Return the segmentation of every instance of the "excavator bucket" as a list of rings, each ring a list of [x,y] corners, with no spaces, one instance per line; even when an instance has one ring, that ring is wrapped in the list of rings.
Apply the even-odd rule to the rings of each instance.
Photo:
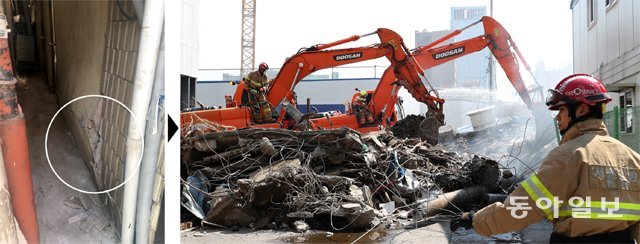
[[[429,116],[424,119],[420,124],[420,138],[423,140],[427,141],[429,144],[434,145],[438,144],[439,129],[442,125],[435,117],[431,116]]]

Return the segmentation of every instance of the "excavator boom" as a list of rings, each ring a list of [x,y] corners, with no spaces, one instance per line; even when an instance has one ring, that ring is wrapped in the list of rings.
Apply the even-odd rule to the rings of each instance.
[[[463,28],[446,35],[431,43],[417,48],[413,50],[412,55],[422,69],[428,69],[475,52],[488,48],[496,59],[521,98],[530,109],[533,106],[532,99],[523,81],[519,68],[518,56],[527,69],[530,73],[530,68],[520,53],[507,31],[493,18],[486,16],[479,20]],[[396,81],[398,78],[394,76],[393,67],[390,66],[384,73],[372,97],[370,105],[370,109],[373,113],[378,115],[383,118],[391,117],[394,111],[393,107],[397,101],[398,85]],[[461,41],[441,46],[437,45],[460,34],[464,30],[481,22],[484,27],[485,33],[479,36],[474,37]],[[414,97],[419,97],[421,93],[414,94],[409,91]]]
[[[420,101],[427,103],[441,110],[442,100],[436,97],[428,96],[429,92],[422,84],[421,79],[424,79],[424,74],[411,56],[402,39],[398,34],[388,29],[380,28],[373,32],[363,35],[350,37],[326,44],[320,44],[302,49],[286,60],[277,76],[273,79],[266,93],[266,100],[272,108],[279,108],[286,101],[291,101],[294,94],[293,91],[295,87],[303,78],[316,71],[324,69],[378,58],[385,57],[391,62],[395,75],[415,93],[426,93]],[[182,114],[182,124],[192,122],[194,116],[230,125],[243,127],[252,125],[251,119],[246,115],[250,115],[246,106],[238,106],[219,110],[187,112]],[[331,49],[330,48],[368,36],[377,34],[381,43],[355,48]],[[243,83],[236,88],[235,104],[242,105]],[[279,124],[283,120],[283,116],[279,116]]]
[[[281,107],[285,101],[291,101],[294,95],[293,91],[295,87],[303,78],[316,71],[328,68],[384,57],[389,60],[390,65],[385,71],[369,102],[369,109],[377,120],[378,125],[391,126],[395,121],[395,105],[398,99],[397,95],[400,87],[404,87],[416,100],[426,104],[429,110],[420,128],[423,138],[433,143],[437,143],[438,129],[444,122],[443,106],[444,102],[425,77],[424,70],[483,49],[488,47],[504,71],[523,101],[531,108],[532,100],[520,74],[518,56],[529,72],[529,67],[506,30],[492,18],[487,16],[464,28],[455,31],[427,45],[410,50],[405,45],[402,38],[396,33],[388,29],[380,28],[374,32],[363,35],[357,35],[325,44],[319,44],[301,49],[294,55],[288,58],[266,92],[266,100],[274,108]],[[243,127],[252,125],[247,106],[241,106],[210,112],[196,112],[197,114],[183,114],[183,123],[190,121],[189,115],[195,115],[227,125]],[[379,130],[379,126],[366,126],[358,124],[352,113],[333,117],[311,119],[312,128],[334,128],[346,126],[363,131]],[[447,45],[437,46],[445,41],[458,35],[466,29],[481,22],[486,32],[482,35]],[[334,47],[374,34],[379,37],[380,43],[362,47],[335,49]],[[288,127],[284,125],[284,116],[280,116],[277,123],[257,125],[264,127]],[[241,83],[236,90],[235,103],[242,104],[241,99],[243,88]]]

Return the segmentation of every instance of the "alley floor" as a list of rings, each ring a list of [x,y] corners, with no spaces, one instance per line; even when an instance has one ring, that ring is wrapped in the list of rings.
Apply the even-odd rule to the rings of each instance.
[[[449,229],[449,224],[445,222],[434,224],[420,228],[409,230],[398,230],[383,232],[371,231],[367,233],[335,233],[319,231],[309,231],[303,234],[294,232],[269,230],[254,231],[245,229],[234,231],[210,228],[191,230],[181,232],[181,243],[207,243],[211,242],[230,243],[342,243],[400,243],[404,244],[411,243],[547,243],[553,227],[549,222],[542,221],[528,227],[521,231],[488,237],[480,236],[472,230],[459,230],[453,233]]]
[[[55,94],[49,92],[43,79],[38,75],[34,75],[27,78],[26,83],[20,81],[17,86],[19,101],[26,118],[31,167],[33,178],[36,208],[40,234],[41,243],[117,243],[118,239],[112,226],[112,220],[107,206],[99,201],[97,197],[78,192],[62,183],[53,172],[46,159],[44,143],[47,127],[59,107]],[[81,153],[67,128],[63,117],[59,114],[49,134],[48,148],[51,161],[59,175],[74,186],[87,191],[95,191],[97,187],[88,169],[84,164]]]

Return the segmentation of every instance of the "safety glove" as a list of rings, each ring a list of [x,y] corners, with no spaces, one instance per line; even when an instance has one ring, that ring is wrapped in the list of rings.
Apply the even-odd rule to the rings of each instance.
[[[471,229],[473,228],[473,223],[472,221],[474,213],[473,211],[469,212],[465,212],[459,215],[456,215],[450,222],[450,231],[455,232],[458,228]]]

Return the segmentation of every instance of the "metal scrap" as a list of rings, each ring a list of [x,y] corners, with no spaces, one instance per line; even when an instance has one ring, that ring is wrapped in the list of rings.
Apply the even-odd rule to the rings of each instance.
[[[280,129],[250,128],[235,130],[222,130],[218,127],[206,129],[200,125],[190,125],[199,131],[184,131],[181,143],[183,178],[183,206],[188,209],[205,222],[221,226],[259,228],[295,227],[300,231],[304,230],[301,223],[308,225],[310,229],[320,229],[332,231],[368,229],[381,223],[390,226],[407,226],[416,218],[421,219],[436,214],[446,214],[456,210],[447,204],[440,204],[437,210],[446,209],[450,212],[433,210],[424,204],[438,198],[438,194],[475,186],[483,188],[480,194],[485,192],[504,193],[509,181],[502,178],[502,170],[495,161],[477,155],[464,157],[416,138],[398,138],[388,131],[380,131],[364,135],[352,129],[344,128],[330,130],[298,131]],[[194,184],[190,178],[196,177],[207,183],[208,187]],[[474,194],[472,199],[463,199],[475,204],[480,202]],[[189,221],[184,214],[181,222]]]

